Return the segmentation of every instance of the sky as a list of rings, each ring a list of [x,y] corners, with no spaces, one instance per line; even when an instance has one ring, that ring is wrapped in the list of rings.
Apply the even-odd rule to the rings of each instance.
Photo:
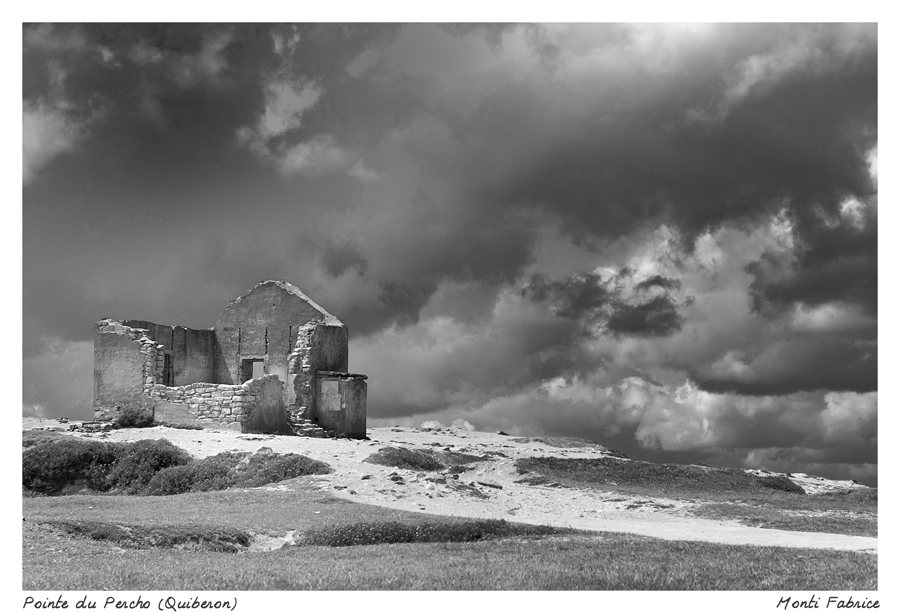
[[[26,24],[23,29],[23,415],[91,417],[93,323],[106,316],[207,329],[229,302],[265,279],[285,279],[350,327],[350,371],[368,374],[368,425],[452,425],[486,431],[590,438],[635,458],[800,472],[877,484],[877,189],[878,185],[877,28],[870,24],[460,24],[295,24],[291,25]]]

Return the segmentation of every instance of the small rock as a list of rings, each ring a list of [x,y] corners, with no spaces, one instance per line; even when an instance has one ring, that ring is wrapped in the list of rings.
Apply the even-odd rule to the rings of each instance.
[[[368,480],[372,478],[372,475],[370,474],[366,474],[361,477],[361,480]]]

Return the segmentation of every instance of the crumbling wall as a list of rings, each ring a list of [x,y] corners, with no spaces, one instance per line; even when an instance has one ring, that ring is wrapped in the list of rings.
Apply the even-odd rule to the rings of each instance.
[[[121,323],[127,326],[147,330],[147,336],[161,345],[170,356],[173,372],[172,385],[181,386],[196,382],[215,382],[215,358],[218,352],[215,333],[212,329],[196,330],[182,326],[168,326],[142,320],[127,320]]]
[[[366,401],[367,391],[366,376],[344,372],[320,371],[316,373],[317,383],[317,407],[318,425],[323,428],[342,432],[350,437],[362,438],[366,436]]]
[[[287,405],[292,423],[299,424],[303,418],[318,421],[316,376],[316,372],[320,370],[346,371],[348,363],[348,332],[345,326],[328,325],[316,322],[309,322],[299,328],[296,343],[289,359]]]
[[[141,406],[152,408],[154,404],[145,393],[145,385],[155,383],[162,373],[163,357],[161,346],[149,337],[146,329],[135,328],[111,319],[105,319],[95,324],[94,358],[94,412],[97,419],[113,419],[123,406]]]
[[[203,426],[238,427],[251,416],[259,397],[258,390],[254,389],[253,381],[240,385],[231,385],[199,382],[183,386],[168,387],[160,384],[152,384],[148,386],[147,394],[149,398],[158,400],[156,417],[157,421],[176,423],[196,423]]]
[[[246,408],[246,418],[242,423],[242,432],[260,432],[276,434],[294,434],[283,400],[283,392],[284,382],[274,375],[266,375],[258,379],[253,379],[247,383],[256,396],[256,402]]]

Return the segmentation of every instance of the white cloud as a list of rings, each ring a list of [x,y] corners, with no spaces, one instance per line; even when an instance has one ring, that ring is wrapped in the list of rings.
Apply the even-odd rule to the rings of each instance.
[[[377,175],[365,167],[363,162],[338,145],[334,137],[328,134],[323,134],[289,145],[284,140],[291,132],[301,127],[304,115],[315,106],[324,91],[312,82],[299,82],[279,77],[271,80],[266,87],[266,101],[265,108],[254,126],[243,126],[236,131],[236,139],[239,145],[246,147],[256,156],[275,166],[284,177],[300,175],[310,177],[338,170],[349,170],[350,174],[365,180],[376,179]]]
[[[55,103],[43,100],[38,102],[26,103],[23,118],[23,180],[25,184],[30,183],[41,168],[57,156],[74,149],[78,141],[85,134],[85,126],[71,119],[67,111],[67,105],[61,102]]]
[[[329,135],[322,135],[297,144],[277,156],[277,163],[279,171],[282,175],[289,176],[296,175],[313,176],[345,168],[351,163],[351,157],[349,153],[336,145],[334,138]]]
[[[868,445],[874,445],[877,440],[877,392],[872,392],[863,394],[850,392],[827,392],[824,397],[826,408],[821,414],[821,419],[823,431],[823,439],[826,443],[851,446]]]
[[[257,126],[258,137],[265,141],[281,135],[290,130],[300,127],[303,114],[313,107],[322,93],[321,89],[310,83],[297,84],[289,81],[275,81],[268,84],[266,92],[266,107]]]
[[[378,173],[368,168],[362,160],[358,160],[350,169],[348,172],[349,175],[356,177],[364,181],[374,181],[379,179]]]
[[[283,35],[277,32],[272,34],[273,42],[273,46],[275,53],[287,60],[292,55],[294,50],[302,38],[296,25],[291,24],[291,34]]]

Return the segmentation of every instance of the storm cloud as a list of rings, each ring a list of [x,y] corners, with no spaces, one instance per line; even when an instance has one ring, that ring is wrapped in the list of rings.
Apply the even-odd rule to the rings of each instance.
[[[369,416],[374,424],[466,421],[478,429],[594,436],[636,456],[700,460],[875,480],[877,388],[877,32],[874,24],[333,24],[25,24],[23,31],[23,223],[25,411],[88,416],[92,323],[104,316],[207,328],[227,303],[264,279],[286,279],[343,320],[351,330],[350,369],[370,375]]]

